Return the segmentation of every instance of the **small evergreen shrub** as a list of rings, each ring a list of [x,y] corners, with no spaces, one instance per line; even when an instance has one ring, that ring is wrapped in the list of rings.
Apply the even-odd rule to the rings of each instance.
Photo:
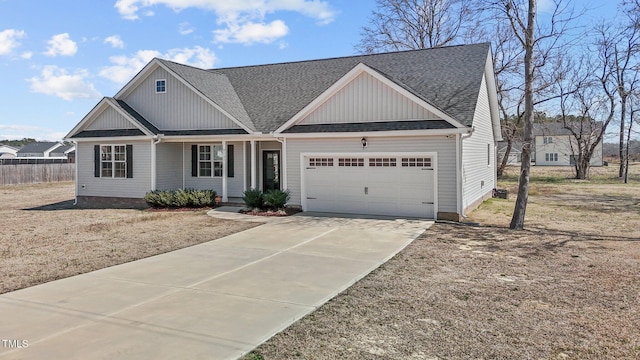
[[[248,208],[262,208],[264,205],[264,195],[261,190],[257,189],[249,189],[244,192],[242,198]]]
[[[212,190],[180,189],[175,190],[157,190],[148,192],[145,196],[144,199],[149,206],[156,208],[168,208],[191,207],[207,207],[215,205],[216,192]]]
[[[267,206],[276,210],[283,209],[290,198],[290,194],[288,190],[283,191],[281,190],[271,190],[263,195],[264,201]]]

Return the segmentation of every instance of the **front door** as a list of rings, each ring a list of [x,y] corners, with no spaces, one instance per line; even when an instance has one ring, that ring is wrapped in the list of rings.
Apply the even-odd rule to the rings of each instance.
[[[263,182],[263,191],[265,192],[271,190],[280,190],[280,151],[276,150],[270,151],[263,151],[263,172],[262,176]]]

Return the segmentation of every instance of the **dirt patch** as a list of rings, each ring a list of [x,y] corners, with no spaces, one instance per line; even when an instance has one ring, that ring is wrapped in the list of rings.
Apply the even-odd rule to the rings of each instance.
[[[640,358],[640,228],[639,224],[640,184],[559,181],[555,183],[533,182],[524,232],[507,230],[515,197],[509,200],[491,200],[471,214],[471,220],[483,226],[438,223],[383,266],[311,314],[257,348],[251,356],[269,359],[437,359],[483,358],[598,359]]]
[[[78,209],[73,206],[73,184],[69,183],[0,187],[3,204],[0,215],[3,220],[0,226],[0,293],[6,292],[53,280],[91,271],[186,247],[219,238],[255,226],[255,224],[217,219],[207,216],[205,210],[178,211],[164,211],[160,212],[128,209]]]

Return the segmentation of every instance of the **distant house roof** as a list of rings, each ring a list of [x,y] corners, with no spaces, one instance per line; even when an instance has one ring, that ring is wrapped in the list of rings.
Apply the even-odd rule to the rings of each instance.
[[[75,146],[71,145],[64,145],[54,149],[50,154],[50,156],[65,156],[67,152],[67,151],[71,150],[71,151],[75,150]]]
[[[552,122],[548,123],[533,123],[533,136],[557,136],[572,135],[571,131],[570,129],[574,129],[576,133],[580,133],[579,123],[569,123],[570,128],[566,128],[563,123],[557,122]],[[585,126],[583,133],[591,132],[591,127],[593,123],[586,121],[582,124]],[[594,130],[599,131],[602,126],[602,122],[596,122]]]
[[[264,65],[204,70],[164,60],[159,60],[208,98],[233,116],[249,129],[264,132],[272,132],[290,119],[360,63],[364,64],[462,124],[471,127],[487,58],[490,50],[490,43],[454,46],[398,52]]]
[[[60,144],[57,142],[33,142],[22,147],[18,152],[18,157],[21,154],[44,154],[45,151],[49,150],[55,146]]]

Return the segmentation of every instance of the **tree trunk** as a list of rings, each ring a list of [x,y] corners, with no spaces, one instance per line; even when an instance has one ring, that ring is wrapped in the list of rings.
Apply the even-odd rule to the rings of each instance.
[[[621,97],[621,116],[619,136],[619,158],[620,162],[619,171],[619,178],[623,178],[624,175],[625,163],[624,147],[625,141],[625,125],[626,103],[626,98],[623,94]]]
[[[508,138],[507,141],[507,147],[506,147],[504,155],[498,167],[497,172],[497,177],[502,177],[504,173],[504,171],[507,165],[509,156],[512,148],[513,142],[512,138]]]
[[[520,230],[524,229],[524,221],[528,198],[530,176],[532,137],[533,105],[534,53],[534,36],[536,12],[536,0],[528,0],[527,27],[524,35],[525,45],[524,43],[525,51],[524,63],[525,71],[525,86],[524,97],[525,101],[524,116],[524,127],[521,170],[520,170],[518,193],[512,218],[509,229]]]

